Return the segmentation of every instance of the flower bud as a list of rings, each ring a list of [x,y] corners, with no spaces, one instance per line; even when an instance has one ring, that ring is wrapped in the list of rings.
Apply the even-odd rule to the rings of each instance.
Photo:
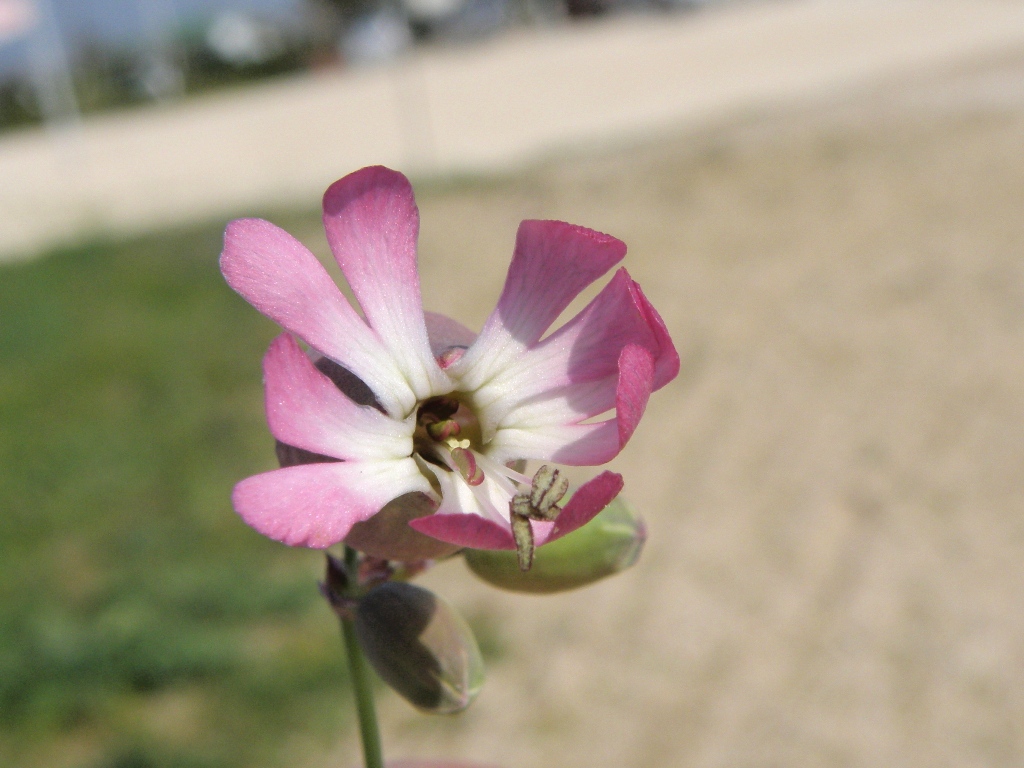
[[[355,616],[355,628],[359,642],[368,660],[383,680],[413,705],[430,713],[451,714],[465,709],[477,695],[483,683],[484,669],[480,651],[470,628],[456,611],[442,599],[425,589],[405,582],[388,582],[373,589],[360,599]]]
[[[536,550],[531,570],[521,571],[516,551],[465,549],[463,555],[468,566],[478,577],[495,586],[512,591],[536,593],[552,593],[581,587],[626,569],[638,560],[646,538],[646,529],[642,519],[619,496],[584,526]]]

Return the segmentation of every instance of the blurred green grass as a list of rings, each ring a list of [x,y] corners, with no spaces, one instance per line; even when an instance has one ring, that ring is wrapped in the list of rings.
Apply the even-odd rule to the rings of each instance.
[[[284,765],[284,753],[311,744],[322,750],[335,741],[347,718],[348,696],[337,627],[315,591],[321,556],[271,543],[245,527],[230,508],[229,489],[242,477],[273,466],[273,449],[262,414],[260,358],[277,329],[227,288],[216,269],[223,224],[217,222],[116,242],[96,242],[55,252],[37,261],[0,267],[0,757],[0,765],[94,768],[182,768]],[[309,227],[314,215],[274,218],[285,226]]]

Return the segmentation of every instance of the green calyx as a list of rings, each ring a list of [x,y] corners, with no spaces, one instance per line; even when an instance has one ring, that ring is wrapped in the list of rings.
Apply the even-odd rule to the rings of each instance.
[[[584,586],[626,569],[638,560],[646,538],[646,529],[642,519],[620,498],[616,498],[592,520],[579,529],[535,550],[529,571],[523,571],[517,551],[465,549],[463,553],[466,563],[476,576],[495,586],[512,591],[541,594],[564,591]]]

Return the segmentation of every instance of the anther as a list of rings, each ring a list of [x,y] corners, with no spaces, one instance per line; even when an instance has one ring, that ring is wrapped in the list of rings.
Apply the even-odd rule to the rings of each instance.
[[[429,399],[420,406],[417,417],[418,422],[425,425],[450,419],[458,410],[460,405],[458,399],[442,396]]]
[[[535,547],[531,523],[529,518],[519,514],[512,510],[510,517],[511,527],[517,550],[518,563],[520,570],[524,572],[529,571],[532,565]]]
[[[427,433],[435,440],[442,442],[460,433],[461,428],[458,422],[453,419],[446,419],[446,420],[427,423],[426,428]]]
[[[554,520],[562,509],[556,505],[568,491],[568,479],[558,470],[543,464],[534,476],[530,490],[514,496],[510,503],[511,513],[530,519],[546,521]]]
[[[568,490],[568,480],[559,470],[543,464],[534,476],[530,494],[530,504],[539,512],[543,519],[550,520],[554,519],[561,510],[556,505],[564,497]]]
[[[473,454],[470,450],[460,447],[456,447],[451,450],[452,459],[464,480],[471,486],[477,486],[481,484],[485,478],[483,470],[479,467]]]
[[[525,572],[529,570],[532,565],[535,546],[530,520],[554,521],[562,509],[556,505],[565,495],[568,489],[568,479],[558,470],[543,464],[534,476],[530,490],[513,496],[509,504],[511,527],[517,550],[519,569]]]

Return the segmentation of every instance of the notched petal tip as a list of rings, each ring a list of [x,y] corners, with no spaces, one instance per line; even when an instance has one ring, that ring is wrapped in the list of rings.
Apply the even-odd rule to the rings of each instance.
[[[412,198],[413,194],[411,183],[405,175],[392,169],[379,165],[362,168],[336,181],[328,187],[323,197],[323,208],[325,215],[337,215],[347,204],[371,191],[380,190]]]
[[[323,221],[329,246],[365,316],[366,322],[383,344],[412,396],[402,400],[401,415],[407,414],[417,401],[437,392],[451,389],[452,383],[438,365],[430,350],[423,312],[416,249],[419,226],[419,215],[410,183],[403,174],[378,166],[362,169],[334,183],[323,197]]]
[[[549,241],[556,240],[564,244],[575,243],[577,247],[599,248],[603,259],[609,262],[606,269],[623,258],[628,250],[626,244],[616,237],[596,230],[558,220],[536,220],[528,219],[521,222],[517,232],[517,239],[521,237],[528,241]],[[598,255],[591,252],[592,257]]]

